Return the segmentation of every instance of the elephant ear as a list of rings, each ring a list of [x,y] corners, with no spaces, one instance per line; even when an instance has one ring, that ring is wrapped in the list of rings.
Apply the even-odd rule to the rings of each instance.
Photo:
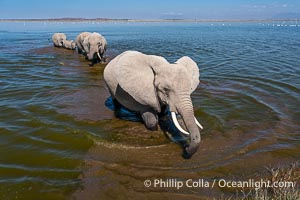
[[[104,53],[105,50],[106,52],[106,48],[107,42],[106,40],[102,35],[100,39],[99,52]]]
[[[89,47],[88,49],[89,41],[89,36],[88,36],[84,38],[82,45],[84,49],[85,52],[88,53],[89,53]]]
[[[143,54],[139,52],[133,51],[128,51],[122,54],[120,58],[118,63],[118,72],[117,81],[119,82],[119,86],[134,98],[138,102],[143,105],[151,106],[155,111],[160,112],[161,110],[157,95],[156,90],[154,86],[154,80],[155,76],[153,68],[153,65],[158,65],[166,61],[161,60],[161,57],[151,56]]]
[[[60,38],[61,36],[62,40],[66,40],[66,35],[63,33],[61,33]]]
[[[199,69],[196,63],[190,57],[186,56],[184,56],[177,60],[175,63],[183,66],[186,68],[189,75],[189,79],[191,80],[191,93],[196,89],[199,83],[199,75],[200,77]]]

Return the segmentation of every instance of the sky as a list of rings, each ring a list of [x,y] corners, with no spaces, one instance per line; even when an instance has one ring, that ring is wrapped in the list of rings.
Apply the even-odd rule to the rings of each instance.
[[[41,0],[0,0],[0,19],[34,19],[57,18],[69,17],[82,18],[101,18],[124,19],[208,19],[227,20],[263,19],[296,18],[300,19],[300,0],[231,0],[227,1],[215,0],[84,0],[51,0],[47,1]]]

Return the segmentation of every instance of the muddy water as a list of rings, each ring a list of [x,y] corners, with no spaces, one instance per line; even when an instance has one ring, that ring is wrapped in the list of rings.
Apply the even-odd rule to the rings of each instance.
[[[202,179],[212,183],[214,179],[243,179],[262,177],[264,166],[286,164],[299,160],[300,150],[300,68],[299,64],[300,44],[297,39],[300,35],[299,26],[288,26],[280,27],[264,24],[213,24],[180,23],[166,24],[155,23],[143,24],[139,23],[119,24],[100,23],[96,24],[74,23],[0,23],[0,62],[0,193],[1,199],[39,199],[42,195],[44,199],[120,199],[163,198],[196,199],[200,197],[217,197],[231,192],[217,187],[211,188],[184,188],[144,187],[144,181],[158,179],[166,180],[173,178],[184,181],[191,178],[195,180]],[[109,95],[103,80],[103,70],[105,65],[88,66],[88,62],[75,52],[52,47],[49,39],[54,31],[66,32],[71,40],[82,30],[99,31],[107,38],[110,47],[107,55],[111,58],[125,50],[132,49],[163,56],[172,62],[184,55],[190,56],[199,64],[201,83],[193,95],[195,115],[205,128],[202,132],[202,141],[198,152],[189,160],[182,159],[181,146],[167,133],[160,131],[149,132],[141,123],[125,121],[115,118],[112,112],[103,105]]]

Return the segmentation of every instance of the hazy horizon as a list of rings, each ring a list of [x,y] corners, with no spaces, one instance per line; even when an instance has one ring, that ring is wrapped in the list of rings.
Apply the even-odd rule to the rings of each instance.
[[[186,19],[209,20],[250,20],[273,19],[300,19],[300,1],[292,0],[271,1],[269,0],[250,0],[246,1],[238,0],[233,0],[225,2],[219,2],[215,0],[205,1],[201,1],[191,0],[184,2],[177,0],[166,0],[162,1],[156,0],[149,1],[127,0],[129,1],[113,0],[100,2],[96,0],[91,0],[87,2],[66,0],[62,1],[57,0],[47,1],[29,0],[25,1],[19,0],[0,0],[0,19],[42,19],[65,18],[98,18],[121,19],[139,19],[143,20],[152,19]]]

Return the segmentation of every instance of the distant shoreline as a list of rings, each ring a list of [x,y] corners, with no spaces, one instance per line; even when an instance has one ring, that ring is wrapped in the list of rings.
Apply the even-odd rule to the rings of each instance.
[[[193,19],[195,20],[189,19],[144,19],[146,20],[140,19],[116,19],[96,18],[90,18],[92,19],[84,18],[55,18],[51,19],[0,19],[0,22],[233,22],[231,23],[238,22],[288,22],[286,21],[300,22],[300,19],[272,19],[252,20],[209,20]]]

